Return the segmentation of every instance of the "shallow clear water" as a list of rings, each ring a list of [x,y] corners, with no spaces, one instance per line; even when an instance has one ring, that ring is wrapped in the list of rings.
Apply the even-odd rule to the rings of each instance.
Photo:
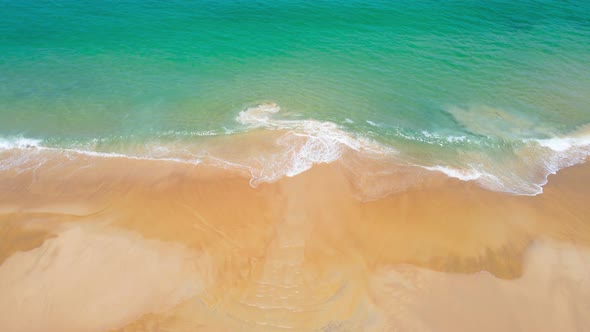
[[[587,154],[590,93],[590,1],[455,1],[443,3],[436,1],[166,1],[13,1],[1,0],[2,18],[0,25],[0,134],[6,145],[20,137],[39,139],[44,145],[96,149],[97,139],[103,152],[119,151],[125,142],[193,141],[204,135],[232,133],[250,128],[235,120],[239,112],[260,103],[275,102],[281,107],[276,119],[329,121],[355,136],[367,137],[400,152],[403,160],[429,167],[444,166],[469,172],[467,179],[483,172],[496,176],[510,172],[525,182],[543,183],[545,174],[583,159]],[[542,175],[523,174],[520,168],[543,167]],[[549,149],[529,140],[552,139]],[[517,190],[513,192],[534,193],[536,189]],[[523,155],[535,155],[531,163]]]

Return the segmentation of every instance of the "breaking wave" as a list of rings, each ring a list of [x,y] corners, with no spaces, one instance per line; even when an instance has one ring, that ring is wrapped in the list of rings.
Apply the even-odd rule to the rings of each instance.
[[[566,136],[537,139],[530,138],[515,140],[507,157],[499,158],[487,154],[483,146],[477,151],[466,152],[458,150],[466,144],[477,144],[481,141],[465,136],[451,136],[447,137],[423,131],[413,138],[401,133],[400,140],[413,139],[419,143],[432,142],[456,152],[457,157],[448,163],[417,158],[394,148],[395,142],[385,144],[346,130],[334,123],[328,121],[279,119],[280,107],[272,102],[255,106],[239,112],[235,120],[243,126],[244,132],[235,132],[208,134],[189,135],[183,139],[169,140],[156,140],[109,146],[104,139],[81,143],[53,144],[49,141],[24,137],[0,138],[0,170],[36,167],[46,159],[56,155],[66,155],[69,159],[83,157],[143,159],[190,164],[204,164],[233,170],[250,177],[250,184],[254,187],[265,182],[273,182],[285,176],[292,177],[308,170],[317,164],[339,162],[349,169],[368,163],[378,165],[351,172],[358,177],[379,179],[394,173],[400,178],[400,168],[419,169],[431,174],[440,173],[464,181],[473,181],[486,189],[520,195],[539,195],[550,174],[554,174],[563,168],[584,162],[590,154],[590,127],[586,126]],[[373,180],[371,185],[379,188],[378,193],[385,194],[395,191],[390,188],[383,188],[385,181]]]

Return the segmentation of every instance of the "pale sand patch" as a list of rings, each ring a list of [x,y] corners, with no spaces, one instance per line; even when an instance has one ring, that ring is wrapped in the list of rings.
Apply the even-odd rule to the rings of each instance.
[[[0,330],[16,332],[55,331],[104,331],[119,327],[147,313],[164,310],[191,296],[198,294],[204,287],[199,271],[206,264],[206,260],[182,246],[144,239],[134,233],[101,229],[97,227],[85,226],[71,228],[46,241],[38,248],[24,252],[18,252],[8,258],[0,267]]]
[[[213,306],[198,298],[192,298],[166,312],[147,315],[117,332],[151,331],[174,331],[179,332],[212,331],[282,331],[286,330],[307,331],[408,331],[416,332],[496,331],[529,331],[542,332],[565,331],[586,331],[590,329],[590,318],[587,314],[590,310],[590,249],[548,240],[534,242],[526,253],[524,273],[520,278],[509,280],[498,278],[486,272],[466,274],[438,272],[410,265],[384,266],[373,272],[366,271],[367,286],[362,279],[348,279],[343,291],[333,298],[341,306],[335,306],[333,302],[317,303],[315,307],[320,318],[304,310],[289,312],[266,307],[266,315],[261,312],[264,307],[258,305],[256,309],[238,311],[236,306]],[[350,298],[350,288],[367,290],[367,297]],[[342,317],[339,310],[346,306],[355,308]],[[242,302],[251,301],[253,297],[243,296]],[[275,324],[261,324],[262,320],[270,321],[275,320]],[[234,322],[236,313],[240,315],[239,325]],[[278,299],[281,294],[274,291],[273,296]]]
[[[382,312],[384,319],[383,325],[385,330],[402,331],[532,331],[540,332],[563,331],[590,331],[590,250],[572,245],[550,241],[538,241],[533,244],[526,254],[524,273],[521,278],[510,280],[499,279],[488,273],[464,274],[444,273],[423,269],[408,265],[381,269],[370,278],[372,297]]]

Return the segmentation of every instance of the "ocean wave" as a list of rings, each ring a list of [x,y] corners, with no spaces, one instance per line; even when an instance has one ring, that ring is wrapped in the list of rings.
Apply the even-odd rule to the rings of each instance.
[[[438,173],[464,181],[472,181],[489,190],[519,195],[536,195],[541,194],[550,174],[554,174],[563,168],[584,162],[590,154],[590,126],[583,127],[567,135],[538,139],[515,139],[507,158],[499,159],[487,153],[485,147],[467,152],[461,149],[466,144],[477,145],[479,141],[463,135],[449,136],[423,131],[413,136],[455,152],[456,158],[446,163],[441,159],[427,160],[408,155],[390,146],[345,130],[335,123],[310,119],[280,119],[280,106],[273,103],[265,103],[243,110],[237,115],[236,120],[243,128],[223,134],[216,132],[212,135],[198,134],[201,139],[197,143],[190,134],[175,135],[172,131],[155,137],[172,137],[173,139],[140,142],[130,147],[125,137],[118,137],[114,146],[109,146],[109,139],[97,139],[84,143],[60,145],[39,139],[22,137],[0,138],[0,170],[35,167],[49,157],[44,152],[75,158],[83,156],[103,158],[123,158],[208,165],[236,171],[250,178],[250,184],[255,187],[262,183],[276,181],[284,177],[292,177],[308,170],[317,164],[339,162],[347,165],[347,169],[362,168],[363,164],[374,162],[378,167],[365,169],[361,172],[353,172],[356,177],[379,189],[366,191],[376,195],[394,192],[393,188],[408,188],[407,180],[402,187],[380,179],[389,174],[407,174],[411,172],[399,172],[400,168],[412,167]],[[12,150],[19,150],[19,154],[5,154]],[[261,136],[256,139],[257,131]]]
[[[34,139],[21,137],[17,137],[9,139],[5,138],[0,138],[0,150],[18,149],[33,148],[41,148],[41,144],[42,140],[38,139]]]
[[[239,150],[239,141],[237,149],[219,148],[213,140],[219,136],[236,135],[233,131],[224,135],[215,132],[210,135],[197,135],[208,137],[210,141],[205,141],[200,144],[184,141],[179,144],[175,142],[151,142],[140,144],[130,151],[97,151],[99,145],[103,150],[109,140],[101,139],[66,147],[52,146],[42,140],[19,137],[7,139],[0,139],[0,152],[13,149],[36,151],[51,151],[74,155],[110,158],[123,158],[178,162],[194,164],[202,163],[236,171],[249,175],[251,185],[255,187],[264,182],[273,182],[285,176],[292,177],[308,170],[316,164],[329,163],[339,160],[346,151],[355,151],[365,155],[377,157],[396,154],[394,149],[345,131],[334,123],[311,120],[283,120],[272,117],[281,110],[277,104],[267,103],[246,109],[238,114],[236,120],[250,130],[263,129],[278,133],[265,139],[272,140],[272,149],[260,149],[253,154],[243,156]],[[29,157],[38,159],[41,157],[36,154]],[[164,136],[169,137],[175,135],[168,132]],[[23,165],[21,154],[19,165]],[[117,142],[125,140],[118,137]],[[228,149],[236,153],[227,153]]]
[[[590,146],[590,125],[585,125],[587,126],[583,126],[567,136],[561,137],[555,137],[544,139],[537,139],[535,140],[540,146],[548,148],[556,152],[565,152],[581,148],[585,148]]]
[[[518,142],[510,160],[497,160],[485,154],[481,154],[476,158],[466,158],[458,168],[446,165],[416,165],[429,170],[441,172],[450,177],[465,181],[473,181],[490,190],[518,195],[534,196],[543,193],[543,187],[548,183],[550,175],[556,174],[559,170],[579,164],[584,163],[590,155],[590,135],[582,136],[575,133],[569,135],[544,139],[526,139]]]
[[[355,135],[342,129],[336,124],[328,121],[306,120],[293,120],[275,119],[273,116],[280,112],[280,107],[274,103],[266,103],[249,108],[239,113],[236,119],[238,122],[251,128],[262,128],[270,130],[276,130],[287,131],[276,142],[283,147],[279,157],[262,169],[253,169],[251,184],[256,185],[262,182],[272,182],[283,176],[294,176],[308,170],[316,164],[330,163],[340,159],[346,150],[351,150],[371,156],[380,157],[386,155],[393,155],[398,153],[395,149],[378,143],[372,140]]]
[[[0,138],[0,158],[2,152],[13,150],[22,150],[34,152],[38,152],[42,151],[53,152],[60,154],[65,154],[68,156],[76,155],[85,156],[107,158],[119,158],[139,160],[156,160],[177,162],[184,163],[198,164],[201,161],[197,159],[191,160],[178,158],[158,157],[152,157],[145,155],[134,155],[115,152],[103,152],[86,149],[57,147],[45,145],[42,139],[36,139],[20,137],[15,137],[13,138]],[[26,160],[21,157],[21,161]],[[0,170],[2,164],[0,162]]]
[[[546,173],[543,181],[540,185],[542,186],[548,182],[548,175],[555,174],[561,169],[585,162],[590,155],[590,125],[585,125],[567,135],[541,139],[528,140],[528,143],[537,146],[544,151],[539,152],[540,163],[544,166]]]

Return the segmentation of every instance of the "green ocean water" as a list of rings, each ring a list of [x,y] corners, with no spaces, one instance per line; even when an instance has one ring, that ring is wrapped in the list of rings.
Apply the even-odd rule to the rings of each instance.
[[[88,142],[107,142],[99,148],[107,153],[126,142],[189,141],[249,129],[235,119],[241,111],[261,103],[276,102],[282,109],[272,118],[290,121],[312,120],[335,123],[341,131],[370,139],[401,152],[406,160],[429,167],[441,167],[470,171],[462,176],[470,179],[476,170],[499,178],[505,188],[520,182],[542,183],[545,175],[587,157],[590,141],[587,130],[590,117],[590,1],[263,1],[88,1],[56,0],[52,1],[0,0],[0,136],[5,150],[16,140],[28,137],[54,147],[86,146]]]

